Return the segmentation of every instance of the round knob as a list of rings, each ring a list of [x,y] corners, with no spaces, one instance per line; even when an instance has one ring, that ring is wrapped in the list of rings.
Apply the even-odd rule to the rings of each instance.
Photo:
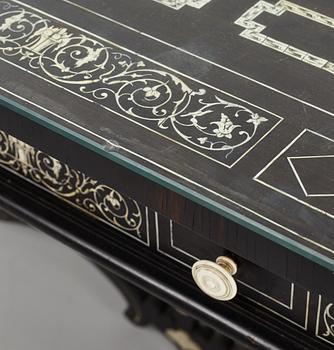
[[[194,280],[198,286],[204,293],[213,298],[222,301],[227,301],[233,299],[237,293],[237,285],[234,278],[232,277],[237,271],[237,265],[232,259],[223,256],[217,258],[216,263],[205,260],[200,260],[193,265],[192,272]]]

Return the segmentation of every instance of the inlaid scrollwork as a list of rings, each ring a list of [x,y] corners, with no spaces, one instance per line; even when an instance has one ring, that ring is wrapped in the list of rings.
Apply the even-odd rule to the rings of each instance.
[[[75,170],[44,153],[13,137],[0,130],[0,164],[21,175],[85,211],[116,227],[141,238],[143,221],[141,211],[136,201],[124,197],[119,193],[108,186],[101,184],[79,171]]]
[[[63,85],[69,85],[81,94],[94,100],[100,104],[117,111],[128,118],[149,126],[168,136],[176,139],[181,143],[206,152],[222,152],[218,158],[223,163],[230,163],[227,159],[231,153],[259,137],[258,130],[262,124],[273,124],[267,118],[244,106],[227,100],[203,88],[191,86],[171,71],[165,70],[123,50],[112,46],[106,46],[101,42],[82,34],[77,34],[53,21],[40,16],[9,1],[0,1],[0,55],[10,57],[18,56],[20,62],[24,61],[30,70],[38,70],[49,79]]]
[[[323,318],[326,329],[326,331],[321,335],[326,338],[331,337],[334,341],[334,304],[330,303],[332,304],[328,304],[324,311]]]

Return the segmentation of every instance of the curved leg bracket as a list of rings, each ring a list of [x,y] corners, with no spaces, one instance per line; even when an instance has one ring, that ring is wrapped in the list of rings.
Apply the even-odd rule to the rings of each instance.
[[[130,321],[139,326],[152,326],[158,330],[172,342],[174,343],[179,350],[242,350],[231,340],[223,336],[214,330],[202,324],[186,314],[182,310],[178,310],[146,292],[115,276],[110,272],[98,267],[103,273],[121,292],[128,303],[128,307],[125,314]]]

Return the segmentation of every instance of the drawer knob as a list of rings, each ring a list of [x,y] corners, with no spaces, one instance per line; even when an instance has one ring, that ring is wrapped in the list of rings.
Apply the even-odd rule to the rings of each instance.
[[[192,268],[192,273],[194,280],[199,288],[206,294],[212,298],[222,301],[227,301],[233,299],[237,293],[237,285],[234,278],[232,276],[236,274],[237,270],[237,266],[233,259],[223,256],[217,258],[216,263],[205,260],[201,260],[195,263]]]

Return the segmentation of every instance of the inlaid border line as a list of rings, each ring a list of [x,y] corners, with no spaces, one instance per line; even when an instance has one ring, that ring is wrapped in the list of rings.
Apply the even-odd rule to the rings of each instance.
[[[278,189],[278,188],[267,183],[258,178],[263,174],[269,169],[271,165],[277,161],[284,153],[306,133],[308,132],[318,136],[327,140],[334,143],[334,140],[328,137],[309,129],[304,129],[300,134],[296,136],[293,140],[268,163],[253,179],[254,180],[262,185],[271,189],[292,199],[318,212],[333,219],[334,219],[334,215],[327,212],[298,198],[282,190]]]
[[[146,222],[146,228],[147,240],[147,244],[145,244],[149,247],[151,246],[150,239],[150,234],[149,217],[149,211],[147,206],[145,206],[145,210]]]
[[[266,88],[298,102],[318,110],[329,115],[334,116],[334,113],[311,103],[289,94],[274,87],[259,81],[255,79],[227,67],[219,64],[215,62],[200,56],[187,50],[172,44],[164,41],[150,34],[141,31],[125,24],[121,22],[108,17],[97,12],[89,9],[72,1],[68,0],[61,0],[61,1],[78,8],[82,9],[82,10],[104,19],[120,26],[135,32],[172,48],[208,63],[219,68],[241,77]],[[22,2],[16,0],[11,0],[20,3]]]
[[[275,314],[284,319],[297,326],[306,331],[308,331],[308,320],[309,316],[310,298],[310,293],[311,292],[307,291],[306,303],[305,322],[304,326],[299,324],[296,322],[281,314],[274,310],[273,310],[266,306],[256,301],[251,298],[247,297],[244,297],[259,305]]]
[[[176,144],[200,155],[229,169],[233,168],[236,164],[240,161],[261,142],[283,121],[283,118],[276,115],[270,112],[265,111],[279,119],[267,132],[263,135],[234,162],[230,165],[228,165],[199,151],[195,148],[191,148],[191,147],[167,136],[147,126],[108,107],[90,99],[75,92],[65,87],[45,78],[10,61],[0,56],[0,60],[17,68],[42,80],[74,95],[98,106],[127,120],[139,126],[172,142]],[[73,126],[79,127],[79,124],[72,122]],[[260,109],[260,107],[256,107]]]
[[[304,184],[301,179],[299,174],[296,169],[295,165],[293,164],[293,160],[298,159],[310,159],[329,158],[334,158],[334,155],[324,155],[322,156],[301,156],[287,157],[287,159],[294,173],[294,174],[298,181],[300,186],[302,189],[306,197],[334,197],[334,193],[312,194],[308,194],[308,193]]]
[[[163,251],[160,247],[160,231],[159,226],[158,213],[156,212],[154,212],[155,218],[155,223],[156,241],[156,248],[158,252],[181,264],[186,267],[191,269],[191,266],[190,266],[186,263]]]
[[[118,144],[115,144],[103,137],[83,127],[79,126],[78,127],[86,132],[91,134],[97,138],[109,143],[114,146],[119,148],[155,166],[167,172],[172,174],[189,183],[229,202],[240,207],[241,208],[278,227],[289,232],[293,235],[314,245],[322,249],[331,253],[334,253],[334,250],[320,244],[280,224],[253,210],[239,203],[196,182],[172,170],[145,157],[125,147]],[[13,96],[42,110],[57,117],[58,118],[70,124],[76,124],[63,117],[49,110],[6,89],[0,86],[0,90],[2,90]]]

